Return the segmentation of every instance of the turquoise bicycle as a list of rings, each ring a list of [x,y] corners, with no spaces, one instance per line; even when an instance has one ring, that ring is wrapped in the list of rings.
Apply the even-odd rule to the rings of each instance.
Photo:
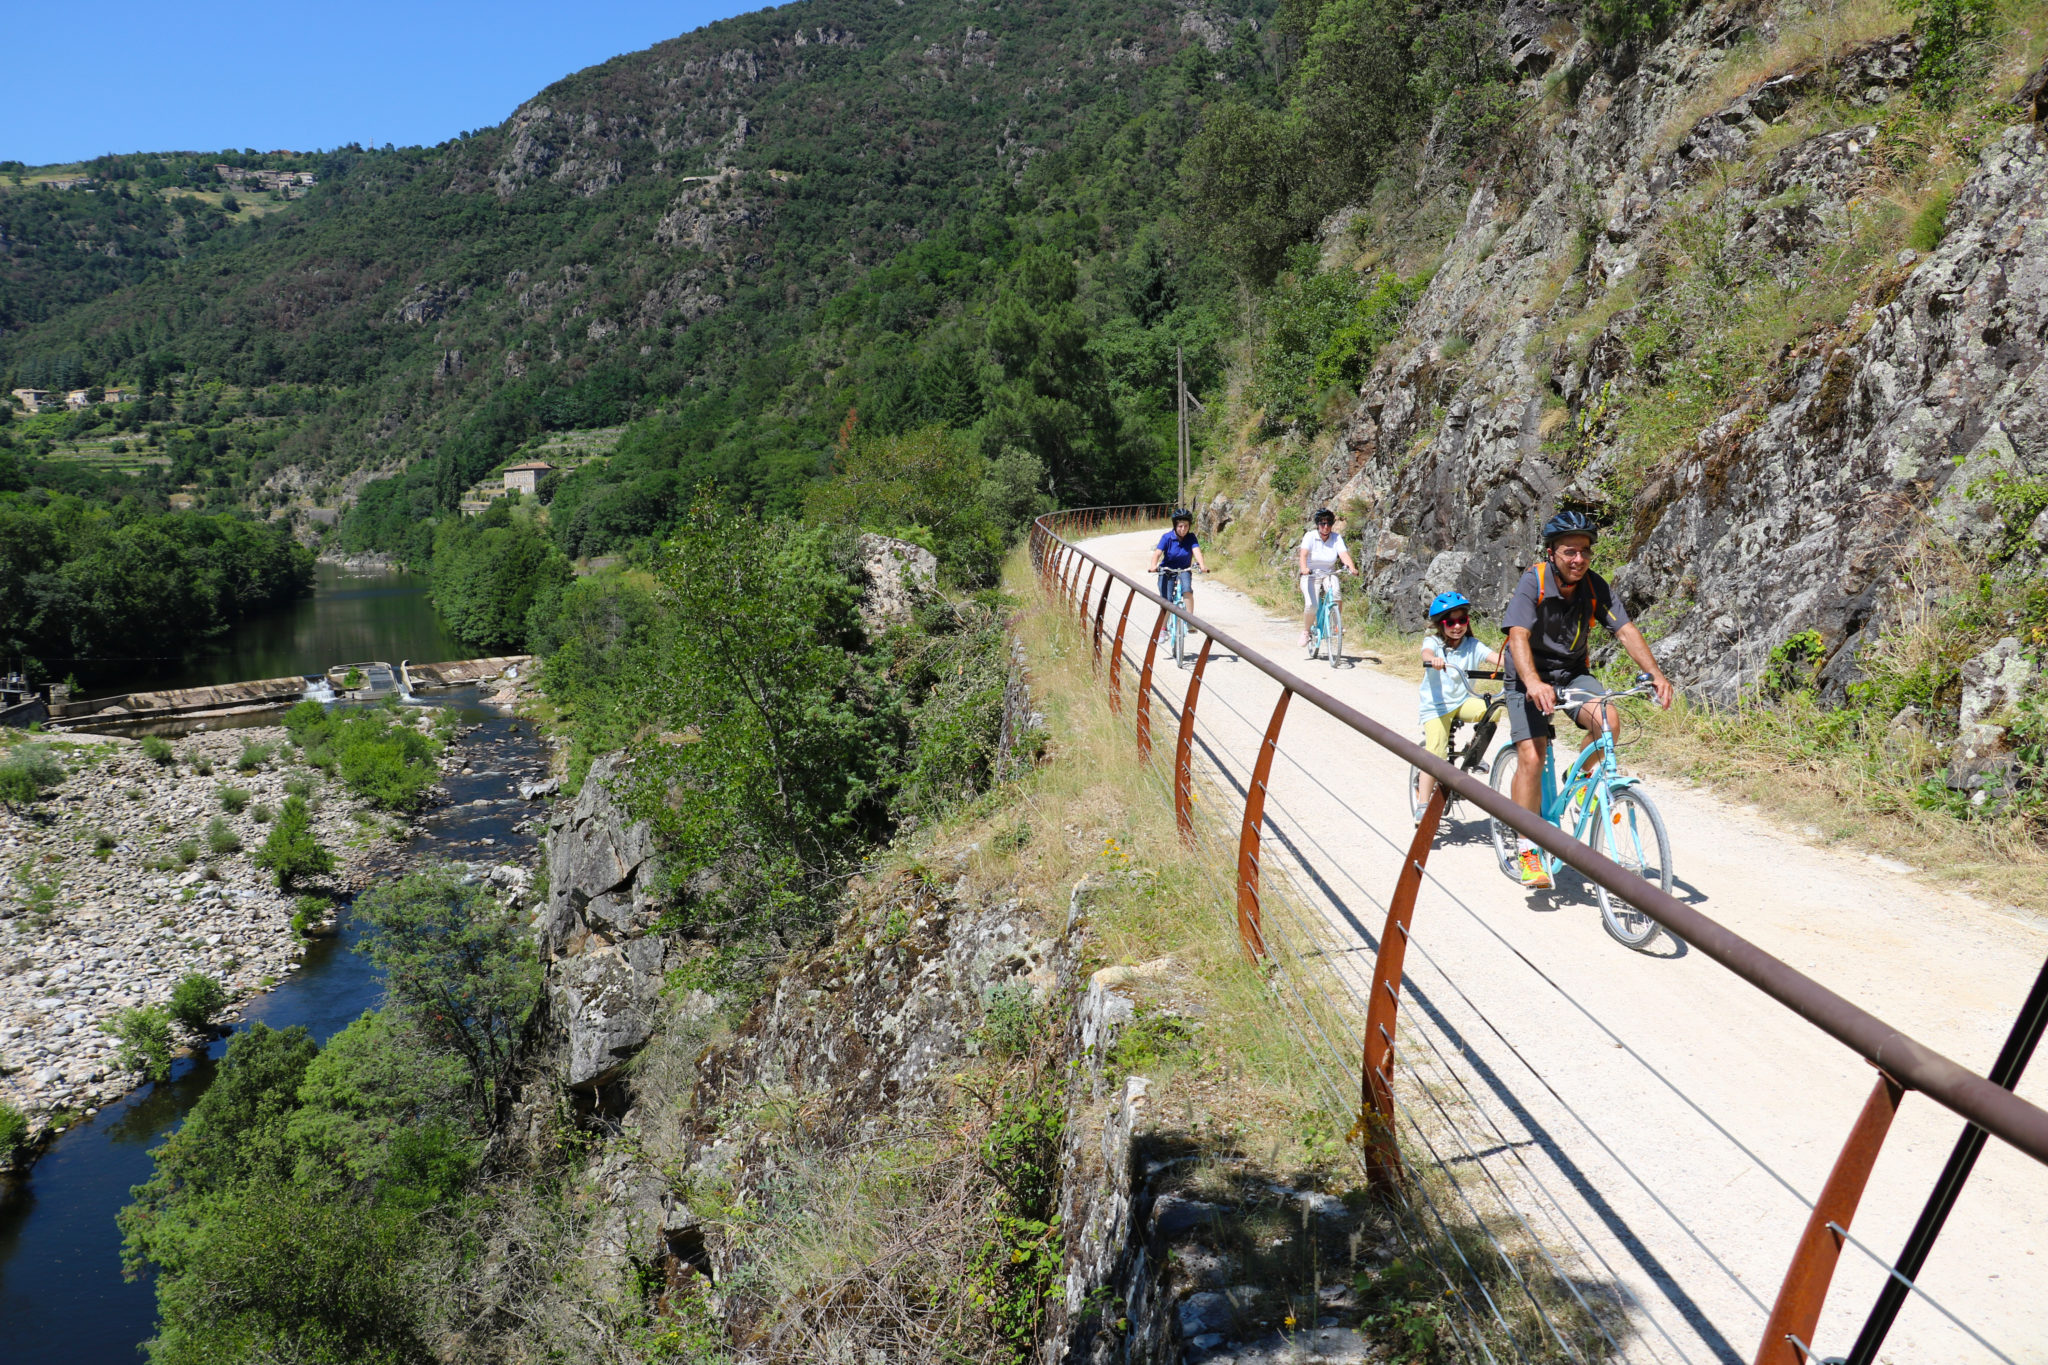
[[[1308,648],[1308,659],[1313,660],[1319,657],[1326,659],[1333,668],[1344,666],[1342,648],[1344,629],[1340,594],[1336,570],[1316,577],[1316,618]]]
[[[1168,569],[1161,572],[1165,597],[1176,608],[1186,610],[1191,591],[1193,569]],[[1177,666],[1185,666],[1188,658],[1187,625],[1181,617],[1169,613],[1167,621],[1167,639],[1172,656]]]
[[[1618,767],[1612,734],[1607,732],[1581,750],[1560,782],[1554,764],[1555,740],[1545,750],[1540,817],[1668,894],[1672,884],[1670,843],[1661,816],[1635,777],[1624,775]],[[1595,884],[1604,929],[1616,940],[1639,951],[1647,948],[1663,929],[1657,921],[1619,896]],[[1559,713],[1602,700],[1616,702],[1651,694],[1650,675],[1640,673],[1629,690],[1608,694],[1561,688],[1556,698]],[[1498,821],[1491,821],[1492,837],[1501,871],[1512,879],[1520,879],[1516,832]],[[1491,767],[1490,782],[1495,791],[1510,800],[1519,755],[1512,746],[1503,748]],[[1541,849],[1535,850],[1553,879],[1563,864]]]

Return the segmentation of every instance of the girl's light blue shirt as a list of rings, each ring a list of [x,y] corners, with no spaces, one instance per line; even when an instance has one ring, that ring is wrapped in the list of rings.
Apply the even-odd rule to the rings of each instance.
[[[1463,678],[1438,669],[1425,669],[1419,692],[1420,702],[1420,719],[1423,723],[1456,710],[1473,694]],[[1423,648],[1443,658],[1449,663],[1468,672],[1485,668],[1497,656],[1470,634],[1455,650],[1446,650],[1442,640],[1434,634],[1425,638]]]

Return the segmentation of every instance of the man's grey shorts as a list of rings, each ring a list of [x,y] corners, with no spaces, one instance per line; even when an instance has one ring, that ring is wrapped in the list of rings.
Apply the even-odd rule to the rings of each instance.
[[[1545,715],[1532,704],[1519,686],[1509,685],[1503,689],[1504,708],[1508,717],[1511,740],[1516,743],[1539,738],[1548,740],[1554,738],[1553,716]],[[1581,674],[1558,686],[1559,691],[1573,689],[1607,695],[1609,690],[1591,675]]]

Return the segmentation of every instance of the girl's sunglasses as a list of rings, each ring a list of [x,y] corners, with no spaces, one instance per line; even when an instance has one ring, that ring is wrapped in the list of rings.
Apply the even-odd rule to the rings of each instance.
[[[1469,617],[1465,615],[1447,616],[1440,618],[1442,624],[1448,626],[1452,625],[1465,626],[1469,624]]]

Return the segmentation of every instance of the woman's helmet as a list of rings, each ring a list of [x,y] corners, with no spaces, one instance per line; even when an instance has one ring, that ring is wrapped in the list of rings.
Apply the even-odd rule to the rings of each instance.
[[[1575,510],[1566,510],[1553,516],[1543,525],[1543,543],[1546,551],[1552,547],[1558,539],[1570,535],[1584,535],[1593,540],[1597,540],[1598,530],[1596,523],[1585,513]]]
[[[1185,508],[1179,508],[1174,510],[1170,519],[1172,523],[1177,524],[1183,521],[1189,522],[1191,527],[1194,519],[1192,512]]]
[[[1468,598],[1457,592],[1453,591],[1437,595],[1430,603],[1427,617],[1432,621],[1455,609],[1462,608],[1470,608],[1471,604]]]
[[[1330,524],[1334,525],[1336,519],[1334,514],[1329,508],[1320,508],[1313,514],[1312,522],[1317,525]]]

